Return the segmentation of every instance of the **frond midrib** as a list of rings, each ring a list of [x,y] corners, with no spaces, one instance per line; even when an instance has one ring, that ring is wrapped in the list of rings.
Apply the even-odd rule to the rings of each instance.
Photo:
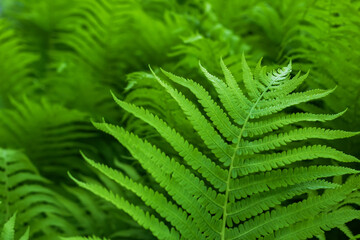
[[[253,111],[264,95],[269,89],[278,79],[277,77],[272,77],[272,79],[268,85],[257,99],[256,101],[251,108],[243,124],[239,134],[233,154],[231,158],[226,184],[225,199],[223,210],[223,218],[221,234],[221,240],[225,240],[226,234],[227,209],[229,197],[230,187],[231,174],[233,170],[233,166],[238,150],[240,147],[240,142],[244,132],[247,124]],[[241,165],[243,161],[242,159],[241,163]]]

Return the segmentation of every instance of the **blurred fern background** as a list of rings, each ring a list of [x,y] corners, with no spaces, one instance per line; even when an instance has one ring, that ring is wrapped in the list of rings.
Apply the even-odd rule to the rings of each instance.
[[[68,171],[89,182],[99,182],[118,194],[130,198],[135,203],[140,200],[115,184],[105,176],[85,165],[79,150],[96,160],[121,171],[141,182],[153,182],[125,148],[114,139],[95,129],[90,122],[104,119],[108,122],[119,124],[124,128],[166,148],[166,142],[150,127],[117,107],[111,95],[110,90],[122,100],[146,107],[164,119],[171,126],[191,136],[192,130],[183,113],[174,101],[156,82],[148,66],[158,72],[160,67],[181,76],[186,76],[206,86],[206,82],[199,69],[199,61],[211,73],[221,76],[220,57],[238,79],[241,71],[241,57],[244,52],[250,67],[254,67],[261,57],[263,64],[275,68],[292,60],[293,69],[305,73],[310,69],[308,81],[301,86],[301,90],[316,88],[328,89],[337,86],[336,92],[323,100],[297,106],[302,110],[317,113],[338,113],[348,108],[347,112],[340,118],[330,123],[322,123],[325,127],[355,131],[360,131],[360,0],[305,0],[301,1],[283,0],[225,0],[0,0],[0,226],[4,225],[16,212],[16,236],[22,236],[30,226],[30,239],[58,239],[62,237],[95,235],[115,239],[154,239],[151,233],[141,227],[126,214],[88,192],[77,187],[67,176]],[[360,158],[360,137],[332,142],[338,149]],[[334,231],[328,239],[346,239],[342,233]]]

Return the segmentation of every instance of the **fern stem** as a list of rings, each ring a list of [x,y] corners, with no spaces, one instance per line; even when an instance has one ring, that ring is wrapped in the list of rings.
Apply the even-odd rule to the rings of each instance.
[[[263,96],[277,79],[278,78],[274,78],[264,90],[253,105],[248,114],[244,122],[238,137],[236,145],[233,154],[231,158],[231,162],[229,168],[226,185],[225,199],[223,211],[223,219],[221,233],[221,240],[225,240],[225,232],[226,228],[227,212],[228,200],[229,196],[230,186],[231,173],[232,173],[234,167],[233,166],[236,155],[239,148],[241,139],[246,125],[248,122],[253,111],[262,98]],[[241,164],[243,164],[243,160],[242,158]]]

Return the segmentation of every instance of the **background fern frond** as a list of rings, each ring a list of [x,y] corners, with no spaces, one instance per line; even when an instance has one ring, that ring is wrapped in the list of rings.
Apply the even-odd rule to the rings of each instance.
[[[61,238],[64,240],[106,240],[106,238],[101,238],[93,236],[91,237],[73,237]]]
[[[24,94],[28,94],[33,93],[36,89],[35,80],[33,76],[34,72],[31,66],[36,60],[36,56],[27,51],[24,43],[17,32],[10,27],[10,23],[4,19],[0,19],[0,60],[2,63],[0,67],[1,74],[0,101],[0,108],[9,107],[10,103],[9,97],[19,98]]]
[[[16,212],[3,226],[3,228],[0,234],[0,239],[3,240],[15,240],[15,230]],[[18,239],[20,240],[28,240],[29,238],[29,227],[24,234]]]
[[[45,100],[40,103],[34,102],[25,98],[23,102],[13,101],[13,105],[15,109],[5,109],[0,112],[1,117],[0,124],[0,133],[3,137],[0,141],[2,146],[13,148],[23,148],[27,154],[40,168],[39,170],[47,176],[54,176],[54,174],[60,174],[61,170],[66,173],[70,166],[80,169],[80,165],[76,165],[76,160],[78,157],[78,148],[89,149],[90,145],[86,143],[96,135],[88,124],[87,115],[78,111],[70,110],[58,105],[54,105]]]
[[[17,212],[16,230],[24,231],[30,225],[30,237],[35,235],[42,236],[44,240],[49,236],[55,237],[59,231],[74,233],[75,231],[74,227],[65,220],[67,212],[63,208],[61,204],[57,199],[56,193],[51,190],[51,186],[49,181],[39,175],[37,170],[23,153],[17,151],[1,149],[1,179],[0,177],[1,185],[1,212],[2,222]],[[15,217],[12,218],[14,222]]]

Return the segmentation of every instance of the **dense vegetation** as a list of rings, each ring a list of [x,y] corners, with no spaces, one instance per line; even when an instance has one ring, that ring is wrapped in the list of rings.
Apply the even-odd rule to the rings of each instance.
[[[0,0],[0,240],[119,239],[359,239],[360,201],[359,185],[360,123],[360,1],[356,0],[276,0],[38,0]]]

